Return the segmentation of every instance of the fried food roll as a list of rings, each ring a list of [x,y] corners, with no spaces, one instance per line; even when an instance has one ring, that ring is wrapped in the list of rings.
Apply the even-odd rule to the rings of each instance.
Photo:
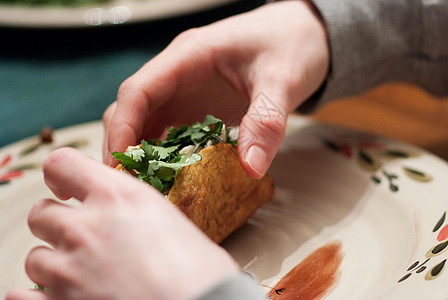
[[[174,204],[215,242],[220,243],[234,231],[244,224],[257,209],[272,198],[274,191],[274,184],[268,176],[258,179],[251,178],[245,172],[240,163],[235,143],[229,137],[229,131],[223,126],[222,121],[212,116],[207,116],[203,123],[197,123],[188,128],[184,126],[179,129],[170,129],[167,141],[142,141],[141,145],[129,147],[125,153],[114,153],[114,157],[120,160],[120,164],[116,168],[124,170],[159,189]]]

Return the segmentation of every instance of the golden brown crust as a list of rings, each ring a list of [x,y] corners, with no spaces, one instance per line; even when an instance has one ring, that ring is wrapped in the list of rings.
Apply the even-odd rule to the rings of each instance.
[[[259,180],[251,178],[246,174],[240,163],[237,152],[236,147],[229,144],[220,143],[203,149],[200,153],[202,158],[199,162],[181,169],[168,195],[168,199],[177,206],[200,228],[215,242],[220,243],[231,233],[244,224],[256,209],[273,197],[274,187],[272,180],[266,176]]]

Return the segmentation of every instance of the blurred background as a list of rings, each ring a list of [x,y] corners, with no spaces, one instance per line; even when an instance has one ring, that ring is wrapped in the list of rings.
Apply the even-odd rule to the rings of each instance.
[[[72,14],[68,13],[65,25],[64,14],[60,14],[59,25],[44,25],[52,20],[43,18],[30,22],[24,18],[30,11],[18,9],[6,15],[16,17],[14,22],[5,22],[5,8],[0,5],[0,147],[38,133],[43,126],[48,125],[57,128],[99,119],[106,108],[115,98],[120,83],[135,72],[147,61],[157,54],[179,33],[189,28],[205,25],[217,20],[252,9],[264,4],[265,0],[210,0],[206,6],[204,0],[183,0],[183,5],[187,7],[183,12],[154,16],[149,14],[146,20],[144,12],[140,13],[138,22],[126,22],[126,11],[120,12],[115,25],[105,25],[99,10],[91,10],[90,25],[73,23]],[[401,84],[387,84],[353,98],[332,102],[313,115],[318,120],[355,128],[394,138],[420,146],[448,160],[448,100],[431,96],[417,87]],[[188,10],[188,1],[202,3]],[[58,12],[53,10],[49,16],[54,17]],[[160,2],[174,0],[146,0]]]
[[[448,160],[448,98],[442,98],[434,97],[418,87],[405,84],[398,83],[396,84],[385,84],[355,97],[333,101],[314,114],[315,119],[327,122],[374,133],[407,142],[421,147],[445,160]]]
[[[162,50],[179,33],[189,28],[205,25],[220,19],[249,10],[263,4],[265,0],[233,0],[219,1],[209,0],[209,5],[194,5],[205,1],[189,0],[180,0],[186,3],[191,2],[193,7],[185,13],[179,12],[174,6],[172,14],[165,8],[165,17],[153,16],[148,12],[150,20],[113,25],[86,26],[81,18],[79,25],[64,26],[64,20],[60,21],[62,25],[51,25],[41,26],[38,20],[31,24],[25,20],[6,25],[0,20],[0,147],[13,142],[38,133],[43,126],[48,125],[57,128],[99,119],[106,108],[115,99],[120,83],[135,72],[146,62]],[[18,19],[30,12],[24,8],[23,15],[18,12]],[[156,2],[177,2],[169,0],[146,0]],[[38,9],[50,10],[55,8],[46,6]],[[0,1],[0,12],[4,8]],[[73,8],[76,14],[79,8]]]

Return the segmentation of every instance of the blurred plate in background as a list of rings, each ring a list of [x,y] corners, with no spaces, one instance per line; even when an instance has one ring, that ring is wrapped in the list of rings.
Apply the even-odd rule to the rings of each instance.
[[[75,6],[45,5],[20,5],[20,0],[17,0],[18,5],[8,4],[0,4],[0,25],[4,26],[25,27],[51,27],[55,28],[62,27],[78,27],[106,25],[110,25],[155,20],[187,14],[213,8],[218,6],[237,1],[238,0],[114,0],[106,2],[98,2],[94,4]]]

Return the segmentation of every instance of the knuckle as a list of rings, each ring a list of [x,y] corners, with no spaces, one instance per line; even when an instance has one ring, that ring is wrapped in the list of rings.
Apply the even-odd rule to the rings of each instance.
[[[202,38],[203,34],[203,29],[199,28],[191,28],[185,31],[184,31],[177,36],[173,41],[173,43],[179,43],[195,41]]]
[[[271,132],[278,136],[283,136],[283,135],[285,131],[285,120],[282,118],[279,117],[271,119],[264,123],[264,127]]]
[[[43,167],[43,171],[44,175],[49,173],[52,170],[53,166],[58,164],[63,161],[67,159],[67,155],[69,155],[73,150],[72,148],[64,147],[53,151],[45,161]]]
[[[257,120],[260,130],[265,137],[270,140],[277,141],[281,140],[283,137],[285,133],[286,121],[283,117],[277,116],[279,117],[271,118],[261,118]]]
[[[84,241],[82,225],[84,223],[80,222],[76,222],[65,220],[67,221],[61,222],[57,225],[60,237],[64,244],[70,247],[76,247],[83,244]]]
[[[37,247],[39,248],[33,248],[28,254],[25,261],[25,267],[28,272],[29,272],[29,270],[33,269],[37,266],[35,265],[40,262],[40,259],[38,259],[36,254],[38,249],[41,247]]]
[[[133,77],[135,76],[132,76],[128,78],[121,83],[118,89],[117,95],[117,99],[126,99],[125,95],[127,94],[129,90],[132,90],[133,82]]]
[[[54,153],[56,152],[52,152],[49,156],[45,161],[43,165],[43,172],[44,176],[48,174],[51,170],[52,167],[55,162],[57,162],[57,154]],[[56,150],[57,151],[60,149]]]
[[[210,31],[207,26],[204,27],[196,28],[192,28],[185,31],[179,34],[172,42],[169,46],[168,50],[176,51],[176,53],[184,53],[183,57],[192,59],[190,55],[198,56],[196,55],[200,52],[202,56],[208,54],[214,44],[213,42],[215,38],[212,32]]]
[[[70,273],[71,268],[68,268],[66,261],[62,256],[56,255],[50,254],[45,252],[53,251],[43,246],[39,246],[32,249],[29,253],[25,261],[25,268],[26,272],[34,278],[45,278],[50,281],[54,283],[63,281],[68,282],[71,280]],[[47,258],[51,257],[51,259]]]
[[[58,261],[47,262],[46,268],[45,269],[53,280],[54,284],[62,284],[60,283],[68,284],[72,283],[75,281],[71,273],[72,273],[73,268],[68,266],[66,262],[62,259],[58,259]]]
[[[41,213],[44,208],[48,206],[48,204],[52,202],[52,200],[48,199],[44,199],[40,201],[39,201],[33,205],[28,215],[27,221],[30,228],[33,229],[40,222],[41,218]]]
[[[104,123],[109,123],[110,119],[111,119],[116,106],[116,102],[113,102],[112,104],[108,106],[106,110],[104,112],[102,118]]]
[[[38,221],[38,213],[41,209],[42,205],[40,201],[39,203],[34,204],[30,211],[28,215],[28,220],[27,218],[28,225],[32,231]]]

